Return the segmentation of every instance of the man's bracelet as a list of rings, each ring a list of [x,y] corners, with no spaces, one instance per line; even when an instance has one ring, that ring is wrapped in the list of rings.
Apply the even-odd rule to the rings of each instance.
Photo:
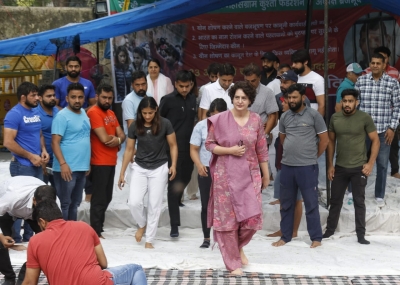
[[[59,165],[61,166],[65,164],[67,163],[65,162],[61,164]]]

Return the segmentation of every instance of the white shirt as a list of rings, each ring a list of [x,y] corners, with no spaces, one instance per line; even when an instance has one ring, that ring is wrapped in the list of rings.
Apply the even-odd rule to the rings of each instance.
[[[222,98],[227,104],[228,110],[232,109],[233,107],[232,101],[228,94],[230,87],[233,86],[233,82],[227,90],[224,90],[221,86],[219,82],[219,80],[217,80],[217,81],[204,87],[202,91],[202,95],[199,107],[206,110],[209,110],[212,101],[218,98]]]
[[[276,95],[282,92],[280,88],[281,80],[276,78],[274,80],[270,82],[267,86],[268,87],[272,90],[273,90],[274,94],[275,95]]]
[[[25,219],[31,219],[33,210],[32,207],[34,193],[38,186],[46,185],[43,181],[31,176],[16,176],[2,182],[0,186],[0,217],[7,213],[14,217]]]
[[[308,75],[302,76],[298,75],[298,81],[297,83],[303,84],[306,88],[306,94],[309,99],[311,104],[310,104],[313,109],[318,110],[318,105],[316,102],[316,96],[320,96],[325,94],[325,85],[324,78],[320,75],[313,71],[312,71],[307,74]]]

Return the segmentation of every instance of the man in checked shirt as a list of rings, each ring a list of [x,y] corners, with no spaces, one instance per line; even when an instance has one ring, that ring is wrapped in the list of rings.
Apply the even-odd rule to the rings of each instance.
[[[375,198],[377,203],[381,208],[385,204],[384,199],[386,183],[388,162],[389,158],[390,148],[400,117],[400,87],[399,82],[385,73],[385,58],[380,53],[371,55],[370,65],[371,73],[359,77],[354,88],[360,92],[360,110],[369,114],[372,118],[376,127],[380,141],[380,149],[376,160],[377,170],[377,174],[375,186]],[[367,149],[371,147],[371,142],[367,137]]]

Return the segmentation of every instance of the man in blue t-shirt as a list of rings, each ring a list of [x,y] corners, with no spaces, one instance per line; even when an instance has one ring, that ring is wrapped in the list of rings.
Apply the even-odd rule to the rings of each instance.
[[[10,165],[10,172],[11,176],[17,176],[21,175],[30,176],[43,180],[42,164],[47,163],[49,159],[49,155],[46,150],[44,139],[41,130],[41,119],[37,107],[39,103],[38,87],[32,83],[28,82],[23,82],[17,89],[17,96],[19,103],[8,112],[4,120],[4,145],[13,155]]]
[[[51,186],[55,187],[54,181],[52,173],[47,173],[46,166],[52,168],[53,158],[53,153],[51,145],[52,139],[52,135],[51,130],[52,126],[52,122],[59,110],[56,106],[55,89],[55,85],[49,85],[45,84],[40,87],[38,92],[40,103],[37,108],[40,115],[41,121],[42,136],[44,137],[46,148],[49,154],[49,162],[43,165],[44,181],[47,184],[50,180]]]
[[[77,220],[77,209],[82,200],[82,195],[87,173],[90,168],[90,157],[91,153],[90,142],[90,124],[89,119],[82,107],[84,102],[84,86],[79,83],[72,83],[68,86],[66,99],[68,106],[59,112],[52,122],[52,146],[54,154],[53,161],[53,173],[57,194],[60,200],[64,220]]]
[[[72,83],[79,83],[83,85],[84,91],[84,102],[82,106],[84,108],[95,105],[96,101],[95,96],[95,90],[92,83],[88,80],[80,77],[81,67],[82,66],[81,61],[78,56],[71,56],[67,58],[65,67],[67,72],[67,76],[60,78],[53,82],[53,84],[56,88],[55,91],[56,95],[56,99],[57,105],[63,108],[68,106],[66,99],[68,86]]]
[[[19,103],[8,112],[4,120],[4,145],[12,154],[10,165],[10,176],[33,176],[43,181],[43,176],[42,165],[48,163],[49,159],[49,155],[46,150],[44,139],[41,130],[41,119],[37,107],[39,103],[38,87],[32,83],[28,82],[23,82],[17,89],[17,96]],[[22,219],[18,219],[14,224],[15,233],[13,237],[17,242],[28,241],[33,234],[32,230],[28,224],[24,224],[24,233],[21,238],[20,232]]]

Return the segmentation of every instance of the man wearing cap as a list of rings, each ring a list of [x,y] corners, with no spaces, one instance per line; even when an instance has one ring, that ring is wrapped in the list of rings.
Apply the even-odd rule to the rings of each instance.
[[[263,70],[261,74],[261,82],[264,86],[268,84],[276,78],[277,74],[277,70],[280,62],[278,58],[274,53],[270,52],[266,52],[261,59],[262,61]]]
[[[354,89],[355,82],[356,82],[359,76],[361,76],[363,71],[361,67],[358,63],[352,63],[347,66],[346,71],[347,72],[346,77],[339,86],[336,93],[336,99],[335,112],[341,112],[342,110],[342,99],[341,94],[343,90],[350,89]]]

